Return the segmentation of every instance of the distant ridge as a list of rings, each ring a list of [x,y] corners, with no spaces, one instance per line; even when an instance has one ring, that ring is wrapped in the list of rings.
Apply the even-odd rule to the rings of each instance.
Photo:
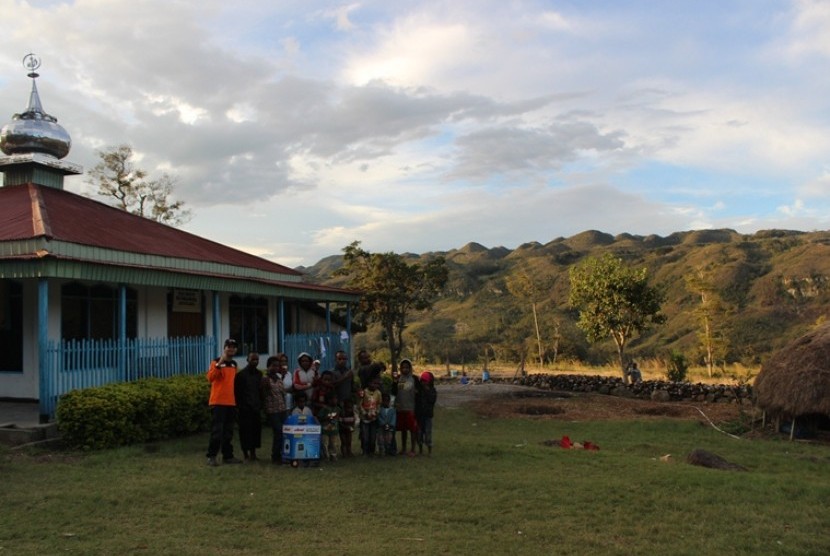
[[[613,358],[613,345],[610,341],[589,345],[575,324],[578,315],[568,304],[570,266],[608,252],[623,259],[627,265],[647,268],[651,281],[664,287],[666,323],[631,342],[629,352],[632,357],[661,357],[669,350],[678,350],[694,361],[699,355],[695,313],[700,297],[686,287],[688,276],[702,269],[730,310],[719,317],[728,337],[728,361],[740,361],[749,366],[757,365],[775,349],[830,317],[830,231],[763,230],[753,234],[742,234],[730,229],[679,231],[664,237],[654,234],[642,236],[625,233],[614,235],[591,229],[567,238],[558,237],[545,243],[530,241],[511,249],[501,246],[490,248],[474,241],[454,250],[405,255],[409,262],[425,261],[437,255],[445,256],[450,273],[446,292],[431,312],[415,315],[406,330],[427,356],[431,349],[456,350],[458,360],[476,361],[485,345],[497,350],[506,358],[519,359],[517,350],[528,337],[535,346],[528,308],[508,293],[507,280],[521,271],[536,279],[551,278],[551,290],[538,307],[543,336],[550,347],[552,330],[558,330],[560,356],[604,363]],[[299,268],[309,281],[343,287],[345,278],[331,276],[342,264],[342,255],[332,255],[307,268]],[[380,333],[370,336],[368,343],[379,342]],[[447,355],[432,354],[441,361]]]

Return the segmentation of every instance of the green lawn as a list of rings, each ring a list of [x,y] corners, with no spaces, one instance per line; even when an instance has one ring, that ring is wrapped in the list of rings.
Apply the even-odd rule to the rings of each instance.
[[[300,470],[266,463],[210,468],[205,465],[206,435],[158,444],[87,454],[0,450],[0,553],[11,554],[409,554],[738,554],[830,554],[830,447],[782,440],[736,440],[693,422],[669,421],[567,423],[541,420],[484,420],[463,409],[438,409],[435,422],[436,447],[433,457],[355,459]],[[712,470],[685,464],[684,457],[695,448],[707,449],[750,470],[744,473]],[[601,451],[566,450],[541,444],[566,434],[576,441],[591,440]],[[664,454],[673,454],[672,462],[659,461]]]

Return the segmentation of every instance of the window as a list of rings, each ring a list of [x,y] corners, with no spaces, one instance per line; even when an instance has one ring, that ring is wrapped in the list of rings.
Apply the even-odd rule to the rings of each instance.
[[[260,298],[232,296],[229,303],[230,335],[239,342],[241,350],[240,355],[245,355],[250,352],[268,353],[268,304],[266,298]]]
[[[8,280],[0,280],[0,352],[4,353],[0,361],[0,371],[23,372],[23,315],[22,284]]]
[[[74,282],[62,286],[61,295],[61,337],[66,340],[73,339],[118,339],[118,324],[119,290],[105,285],[88,286]],[[137,334],[137,291],[127,287],[126,328],[127,338],[135,338]]]

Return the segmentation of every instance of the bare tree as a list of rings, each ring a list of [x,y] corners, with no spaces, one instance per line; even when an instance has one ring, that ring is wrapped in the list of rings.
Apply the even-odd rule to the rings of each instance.
[[[97,187],[97,194],[115,201],[110,204],[127,212],[170,225],[180,225],[190,220],[192,214],[184,206],[184,202],[172,199],[176,180],[165,173],[159,179],[147,179],[147,172],[134,166],[132,162],[133,152],[129,145],[120,145],[97,153],[101,160],[89,173],[88,183]]]
[[[538,280],[531,277],[528,271],[522,270],[506,279],[506,285],[511,294],[517,298],[530,305],[532,313],[536,337],[540,367],[544,367],[544,358],[545,354],[542,342],[537,309],[539,304],[547,298],[550,294],[554,280],[550,275]]]

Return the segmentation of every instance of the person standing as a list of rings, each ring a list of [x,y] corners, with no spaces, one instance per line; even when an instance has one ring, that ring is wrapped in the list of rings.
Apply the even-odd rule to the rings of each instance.
[[[360,387],[365,390],[374,378],[380,378],[381,374],[385,371],[385,365],[382,363],[374,363],[368,351],[362,348],[357,355],[358,363],[357,367],[358,371],[358,375],[360,382]]]
[[[293,373],[289,370],[288,357],[285,353],[278,353],[277,356],[279,359],[279,373],[283,380],[284,399],[285,403],[286,415],[294,408],[293,395]]]
[[[343,411],[341,415],[339,430],[341,443],[341,455],[344,457],[352,457],[352,451],[353,433],[357,424],[357,420],[353,401],[350,399],[343,403]]]
[[[358,408],[359,414],[361,433],[361,442],[364,456],[373,456],[375,453],[378,424],[377,420],[379,411],[382,401],[382,395],[380,391],[380,378],[374,378],[369,383],[367,388],[360,399]]]
[[[412,364],[409,359],[403,359],[399,364],[400,374],[398,380],[392,384],[392,394],[395,398],[395,407],[397,411],[396,420],[397,430],[401,432],[401,438],[400,453],[415,456],[415,447],[418,429],[415,414],[415,403],[421,389],[420,381],[414,377]],[[408,432],[410,437],[410,449],[407,454],[407,440]]]
[[[268,423],[272,429],[273,436],[272,440],[271,459],[272,463],[277,464],[281,462],[282,442],[282,428],[286,413],[285,395],[283,373],[281,373],[284,354],[278,354],[267,359],[267,375],[262,379],[263,403]]]
[[[316,378],[316,374],[312,367],[313,360],[308,353],[304,352],[297,357],[298,366],[294,371],[292,375],[293,379],[293,388],[296,404],[296,398],[300,392],[305,393],[306,403],[313,404],[314,396],[314,390],[313,386]]]
[[[336,392],[332,390],[326,394],[324,406],[319,409],[317,416],[318,420],[321,426],[321,447],[322,449],[321,458],[331,461],[336,461],[340,446],[339,424],[342,410],[339,405]]]
[[[221,356],[211,361],[210,367],[207,373],[207,378],[211,385],[209,401],[212,423],[207,455],[207,464],[211,466],[218,465],[216,457],[221,448],[224,464],[238,464],[243,462],[233,456],[233,427],[236,416],[236,405],[234,388],[237,364],[234,359],[238,346],[235,339],[227,339],[224,343],[223,351]]]
[[[346,401],[353,401],[354,371],[348,366],[348,356],[345,351],[340,350],[335,353],[335,365],[332,371],[334,385],[341,408],[345,406]]]
[[[427,445],[428,455],[432,455],[432,436],[434,409],[437,399],[437,391],[434,385],[434,374],[428,371],[426,371],[420,374],[420,380],[421,388],[420,395],[416,396],[416,404],[415,411],[418,428],[418,439],[419,453],[422,454],[424,445]]]
[[[394,407],[391,407],[391,397],[389,393],[382,393],[382,404],[378,414],[378,445],[380,455],[391,456],[395,455],[394,443],[396,430],[396,411]]]
[[[247,366],[236,374],[235,383],[235,396],[238,414],[239,438],[245,460],[257,461],[256,450],[261,447],[262,409],[262,394],[261,389],[263,376],[258,368],[259,360],[259,354],[255,352],[250,352],[247,357]]]

